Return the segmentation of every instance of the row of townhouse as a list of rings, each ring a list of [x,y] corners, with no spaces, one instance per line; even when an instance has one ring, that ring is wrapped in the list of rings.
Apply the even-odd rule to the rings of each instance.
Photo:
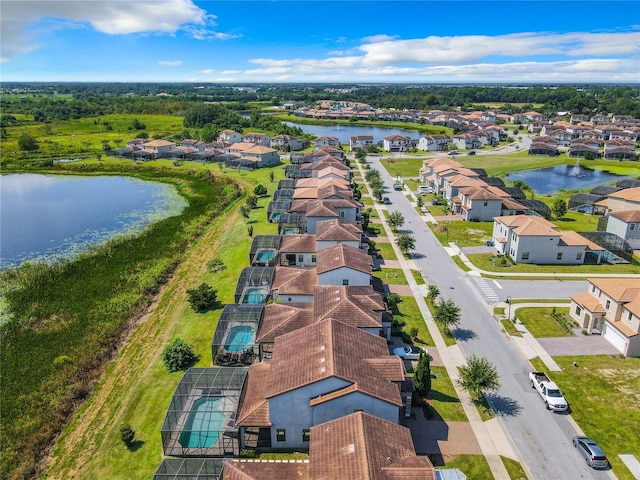
[[[236,290],[235,304],[226,306],[219,319],[212,344],[212,361],[230,375],[240,375],[236,369],[243,368],[241,382],[225,381],[226,388],[206,387],[206,392],[224,397],[223,405],[232,404],[221,417],[216,445],[184,447],[185,439],[177,435],[167,440],[175,449],[164,449],[182,456],[229,456],[248,448],[309,450],[309,461],[299,464],[230,460],[219,466],[222,479],[294,478],[299,479],[341,478],[399,479],[408,471],[418,478],[435,479],[435,471],[428,457],[416,455],[409,430],[398,424],[413,390],[401,359],[390,354],[387,342],[392,319],[384,301],[381,285],[374,288],[371,274],[372,258],[367,252],[368,240],[363,232],[359,212],[363,204],[353,199],[350,171],[339,158],[321,152],[314,161],[296,163],[297,170],[307,166],[312,175],[287,177],[279,183],[273,202],[289,202],[280,218],[278,234],[254,237],[249,256],[250,265],[241,273]],[[295,230],[281,219],[292,214],[300,219]],[[166,471],[171,468],[166,459],[158,472]]]

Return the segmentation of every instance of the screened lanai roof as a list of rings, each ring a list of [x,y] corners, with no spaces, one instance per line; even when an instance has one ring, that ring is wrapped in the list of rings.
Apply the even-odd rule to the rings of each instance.
[[[267,212],[267,216],[268,222],[273,223],[277,223],[279,219],[282,214],[288,212],[291,206],[291,200],[279,200],[277,201],[271,201],[268,206]]]
[[[253,363],[258,352],[255,342],[255,338],[262,315],[264,304],[229,304],[225,306],[218,322],[212,342],[212,357],[214,365],[225,366],[248,365]]]
[[[290,179],[286,178],[288,179],[283,179],[279,180],[277,188],[282,189],[295,188],[295,181],[294,179]]]
[[[505,183],[504,182],[501,178],[495,177],[484,177],[480,179],[489,185],[497,187],[505,187]]]
[[[518,202],[528,208],[532,211],[543,217],[548,220],[551,218],[551,212],[550,207],[543,202],[539,200],[525,199],[518,199]]]
[[[235,456],[239,455],[238,430],[235,421],[242,388],[247,374],[247,368],[191,368],[186,372],[175,390],[164,420],[161,432],[164,456],[183,456],[212,457]]]
[[[253,267],[245,267],[242,271],[239,277],[235,293],[235,303],[239,304],[242,303],[256,304],[265,302],[270,294],[273,277],[275,268],[268,266],[257,266]]]
[[[292,188],[288,188],[286,189],[279,189],[274,192],[273,199],[274,201],[283,200],[287,200],[292,198],[294,193],[294,189]]]
[[[282,237],[279,235],[256,235],[253,239],[249,254],[251,266],[272,266],[276,264],[278,259],[278,253],[280,246]]]
[[[485,169],[479,168],[473,168],[469,169],[476,173],[481,177],[488,177],[488,175]]]
[[[165,458],[155,473],[152,480],[220,480],[225,461],[225,458]]]
[[[615,186],[622,188],[622,189],[629,188],[633,188],[640,187],[640,179],[624,179],[617,182]]]
[[[522,190],[518,187],[508,187],[504,186],[506,187],[498,187],[500,188],[507,193],[514,199],[518,200],[522,199],[526,199],[526,195],[523,190]]]
[[[306,233],[307,222],[305,213],[282,213],[278,220],[278,232],[283,235],[288,234]]]
[[[611,186],[605,185],[600,185],[595,187],[588,193],[596,195],[605,196],[606,196],[612,193],[622,190],[622,188],[618,187]]]
[[[579,193],[570,197],[568,204],[568,208],[571,210],[575,209],[583,205],[592,205],[597,202],[606,198],[606,196],[586,193]]]

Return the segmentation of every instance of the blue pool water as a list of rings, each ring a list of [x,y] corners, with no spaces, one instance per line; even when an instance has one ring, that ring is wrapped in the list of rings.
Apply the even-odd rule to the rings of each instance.
[[[283,235],[292,234],[297,234],[298,232],[298,230],[296,229],[284,229],[282,232]]]
[[[281,213],[275,213],[271,215],[271,221],[273,222],[277,222],[279,219],[281,215]]]
[[[225,414],[221,411],[222,401],[222,397],[203,397],[195,401],[179,440],[179,442],[183,447],[192,448],[208,448],[215,445],[223,428],[225,418]]]
[[[242,301],[243,304],[259,304],[264,303],[267,296],[269,292],[265,289],[261,288],[248,288],[243,296]]]
[[[264,263],[267,263],[276,256],[276,252],[272,250],[261,250],[263,251],[259,251],[256,257],[256,261]]]
[[[236,352],[245,350],[248,346],[252,345],[254,330],[253,326],[238,326],[238,325],[231,328],[227,338],[227,342],[225,345],[225,349],[230,352]]]

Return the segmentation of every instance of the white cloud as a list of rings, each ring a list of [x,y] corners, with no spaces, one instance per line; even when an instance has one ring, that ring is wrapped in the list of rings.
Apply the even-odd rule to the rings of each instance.
[[[164,60],[160,60],[162,61],[158,61],[158,64],[171,67],[174,67],[182,65],[184,63],[180,60],[174,61]]]
[[[2,0],[1,32],[2,56],[5,60],[34,50],[39,47],[38,36],[41,31],[35,26],[45,18],[57,22],[57,28],[68,28],[69,21],[84,25],[89,25],[99,32],[112,35],[143,33],[175,34],[178,30],[184,30],[196,39],[227,39],[235,36],[214,31],[215,17],[196,5],[190,0],[138,0],[134,1],[118,0],[62,0],[42,1]]]
[[[204,69],[200,70],[196,70],[196,73],[208,75],[232,75],[242,73],[242,71],[240,70],[225,70],[207,69]]]
[[[376,35],[365,37],[362,40],[363,43],[367,43],[370,44],[374,43],[387,42],[395,40],[398,36],[392,36],[384,34],[378,34],[380,35]]]

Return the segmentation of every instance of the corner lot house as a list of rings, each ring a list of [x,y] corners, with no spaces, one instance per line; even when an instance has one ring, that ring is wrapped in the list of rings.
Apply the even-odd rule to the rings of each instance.
[[[633,278],[595,278],[589,280],[588,291],[571,296],[570,316],[574,318],[587,333],[600,333],[617,349],[625,356],[640,357],[640,280]]]
[[[523,263],[560,265],[591,263],[600,263],[604,249],[573,231],[558,231],[555,225],[541,217],[530,215],[507,216],[495,217],[492,238],[499,254],[508,254],[515,263]]]

